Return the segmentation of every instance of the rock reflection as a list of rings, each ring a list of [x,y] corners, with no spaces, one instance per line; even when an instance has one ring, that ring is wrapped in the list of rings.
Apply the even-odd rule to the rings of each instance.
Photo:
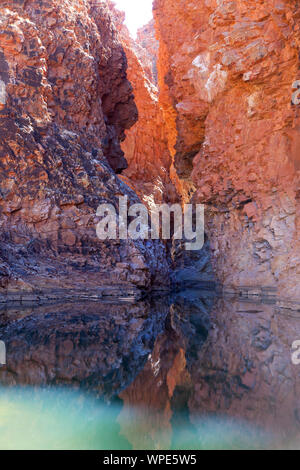
[[[157,338],[154,349],[147,362],[144,369],[137,378],[120,396],[124,402],[124,407],[119,418],[122,433],[132,444],[135,449],[170,449],[172,445],[172,434],[173,427],[181,427],[187,425],[185,410],[193,388],[192,378],[190,372],[207,337],[210,323],[209,314],[214,302],[214,297],[203,292],[196,302],[190,291],[177,296],[171,303],[169,313],[166,319],[164,331]]]
[[[300,314],[286,311],[264,302],[256,303],[247,299],[217,299],[213,305],[203,299],[203,293],[188,292],[176,299],[170,309],[165,330],[158,337],[154,350],[141,374],[121,395],[125,405],[119,418],[122,434],[138,449],[149,445],[153,448],[236,448],[300,447],[300,408],[300,368],[293,365],[291,359],[291,345],[300,335]],[[140,407],[140,415],[130,416],[132,406],[137,403]],[[141,431],[135,435],[131,430],[137,425]],[[136,419],[135,426],[127,426],[131,419]]]
[[[192,419],[196,422],[198,416],[222,416],[234,420],[242,420],[273,434],[273,445],[287,446],[292,445],[300,446],[300,367],[293,365],[291,358],[291,348],[293,341],[300,337],[300,313],[280,309],[273,305],[252,302],[248,300],[219,299],[211,313],[212,326],[207,340],[192,368],[193,392],[189,402]]]
[[[7,363],[5,367],[0,368],[0,384],[11,385],[69,386],[88,389],[109,397],[117,394],[130,384],[143,367],[152,350],[156,338],[164,324],[164,319],[168,312],[168,303],[162,303],[157,309],[155,301],[144,301],[146,302],[116,304],[110,303],[92,303],[57,305],[24,310],[8,310],[1,315],[1,339],[5,342],[7,349]]]
[[[217,298],[211,292],[187,291],[170,298],[150,299],[133,303],[90,303],[50,306],[24,310],[7,310],[0,315],[0,340],[4,340],[7,350],[7,364],[0,368],[0,385],[64,386],[88,390],[108,399],[121,398],[122,404],[117,418],[122,438],[135,449],[208,448],[231,448],[300,447],[300,366],[293,365],[291,358],[293,341],[300,339],[300,312],[279,309],[275,304],[251,301],[245,298]]]

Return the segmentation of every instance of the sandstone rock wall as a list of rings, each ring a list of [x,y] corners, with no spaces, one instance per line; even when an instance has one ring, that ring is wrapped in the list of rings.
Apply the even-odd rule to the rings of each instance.
[[[139,195],[142,200],[149,206],[154,203],[169,202],[175,202],[177,198],[176,190],[171,178],[170,170],[172,163],[172,156],[169,150],[168,141],[162,108],[159,102],[154,68],[157,57],[157,42],[154,36],[153,21],[139,31],[137,42],[133,40],[123,22],[125,16],[113,9],[114,17],[119,19],[118,26],[120,37],[128,62],[128,77],[133,87],[133,91],[138,111],[138,121],[132,128],[126,131],[126,138],[122,145],[128,165],[127,169],[122,173],[122,177]]]
[[[154,283],[157,272],[166,275],[167,269],[163,246],[158,242],[100,242],[96,236],[96,208],[102,202],[117,204],[119,195],[128,195],[130,201],[137,201],[137,196],[115,175],[127,166],[120,144],[125,136],[124,131],[132,126],[138,118],[131,86],[126,75],[127,61],[106,1],[91,2],[85,0],[39,1],[2,1],[0,11],[0,264],[1,294],[15,289],[38,290],[76,287],[83,289],[94,286],[116,283],[147,287]]]
[[[158,84],[157,61],[158,59],[159,43],[157,39],[156,40],[155,23],[153,18],[151,21],[142,27],[137,31],[137,38],[135,42],[136,44],[137,53],[140,57],[142,63],[147,64],[150,71],[150,80],[156,85]]]
[[[213,0],[205,2],[168,0],[154,0],[154,11],[160,48],[158,65],[161,90],[161,102],[164,107],[170,146],[175,145],[175,164],[179,177],[196,188],[193,201],[206,204],[207,233],[210,239],[215,270],[220,281],[226,284],[245,285],[264,285],[278,287],[282,296],[300,297],[299,210],[300,108],[291,104],[293,82],[300,77],[299,65],[300,15],[299,4],[294,1],[279,2],[271,0],[262,2],[218,1]]]

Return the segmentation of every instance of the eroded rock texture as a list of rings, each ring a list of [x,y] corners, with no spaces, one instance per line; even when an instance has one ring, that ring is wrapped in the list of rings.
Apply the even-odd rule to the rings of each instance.
[[[147,64],[148,67],[150,80],[157,86],[158,81],[157,64],[159,47],[159,43],[156,38],[155,27],[155,23],[153,18],[149,23],[142,27],[137,31],[137,38],[135,43],[136,45],[137,53],[140,57],[141,61],[144,66]]]
[[[122,145],[128,164],[128,168],[124,173],[144,201],[149,203],[172,202],[176,201],[176,191],[170,177],[170,169],[172,162],[171,156],[169,152],[162,112],[158,100],[158,91],[154,84],[148,79],[143,67],[131,45],[131,41],[128,43],[124,41],[124,47],[128,60],[129,67],[128,72],[128,76],[133,86],[139,114],[139,120],[126,134],[126,139]]]
[[[293,82],[299,78],[300,9],[297,2],[258,1],[240,2],[154,0],[157,33],[160,43],[159,78],[170,146],[175,145],[175,165],[181,179],[196,187],[194,201],[206,204],[207,232],[210,239],[215,271],[220,281],[226,284],[278,286],[282,295],[300,298],[299,283],[299,210],[300,108],[291,104]]]
[[[154,25],[152,21],[139,31],[137,41],[132,39],[127,28],[123,23],[124,19],[124,13],[117,11],[111,3],[111,9],[119,30],[120,37],[128,62],[128,77],[133,87],[133,91],[138,111],[138,122],[130,129],[126,131],[126,140],[121,144],[129,167],[122,174],[122,179],[132,187],[149,207],[154,203],[175,202],[178,198],[171,174],[172,156],[169,150],[168,141],[162,108],[158,99],[158,94],[156,70],[157,53],[158,45],[154,35]]]
[[[20,288],[30,290],[77,286],[79,288],[115,283],[148,287],[154,282],[157,273],[166,275],[167,269],[163,247],[158,243],[98,241],[95,230],[97,206],[103,201],[117,205],[119,195],[128,195],[130,201],[137,201],[136,195],[115,176],[127,166],[120,144],[125,136],[124,132],[137,121],[137,111],[131,87],[126,75],[127,61],[106,1],[91,2],[87,0],[37,1],[1,1],[0,16],[0,281],[1,293]]]

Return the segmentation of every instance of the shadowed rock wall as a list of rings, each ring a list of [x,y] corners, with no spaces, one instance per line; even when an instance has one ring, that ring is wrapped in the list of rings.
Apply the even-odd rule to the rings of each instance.
[[[124,131],[137,121],[137,111],[131,87],[126,75],[127,61],[106,1],[90,2],[86,0],[40,1],[2,1],[0,11],[0,288],[2,294],[15,290],[32,290],[76,287],[85,289],[89,287],[115,283],[147,287],[155,283],[156,274],[165,276],[167,272],[164,249],[160,243],[98,241],[95,230],[97,206],[103,201],[117,205],[119,195],[128,195],[130,202],[137,201],[137,196],[115,176],[127,166],[120,144],[125,136]]]
[[[237,2],[154,0],[154,11],[160,48],[158,66],[161,91],[160,99],[164,107],[170,144],[175,146],[175,164],[179,177],[196,188],[193,201],[206,204],[206,228],[211,247],[215,272],[222,283],[234,285],[264,285],[278,287],[284,296],[300,297],[299,284],[299,189],[300,107],[291,104],[293,82],[299,78],[299,32],[300,12],[298,3],[294,1],[279,3],[272,0],[264,2]]]

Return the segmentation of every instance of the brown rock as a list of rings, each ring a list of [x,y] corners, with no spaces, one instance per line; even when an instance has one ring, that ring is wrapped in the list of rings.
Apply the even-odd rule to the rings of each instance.
[[[123,25],[124,15],[111,7],[115,18],[117,18],[120,36],[126,55],[128,63],[128,77],[132,85],[139,116],[138,121],[131,129],[126,131],[126,139],[122,145],[128,165],[127,170],[122,173],[122,179],[137,192],[141,199],[150,207],[152,203],[173,202],[178,198],[171,177],[172,156],[169,150],[162,107],[159,102],[158,90],[156,84],[157,79],[154,71],[156,66],[158,45],[154,35],[154,25],[153,21],[139,30],[137,42],[133,41],[125,25]]]
[[[149,80],[157,86],[158,82],[157,63],[158,57],[159,44],[156,38],[155,33],[155,23],[153,18],[149,23],[142,27],[137,31],[136,50],[138,56],[145,69],[149,71]]]
[[[3,1],[0,10],[0,103],[0,258],[2,294],[9,290],[9,279],[22,280],[34,289],[53,289],[76,286],[79,290],[113,283],[145,288],[154,283],[157,274],[166,277],[168,270],[163,246],[158,242],[145,244],[139,241],[114,241],[100,242],[96,235],[96,209],[101,202],[109,202],[117,207],[119,195],[126,194],[131,202],[138,201],[136,195],[115,176],[127,166],[120,143],[125,137],[125,129],[129,129],[137,120],[137,111],[131,87],[126,75],[127,61],[106,1],[99,1],[96,5],[86,0],[70,0],[45,2],[29,1]],[[142,275],[132,272],[130,265],[133,253],[142,257],[145,267]],[[122,274],[113,267],[120,261],[128,267]]]
[[[161,91],[160,97],[167,123],[167,130],[171,146],[175,146],[175,164],[179,177],[196,187],[195,202],[206,204],[207,233],[212,246],[217,247],[213,254],[215,272],[221,282],[230,284],[278,286],[282,295],[300,297],[299,282],[299,188],[299,150],[300,108],[291,104],[292,85],[299,77],[299,8],[294,2],[282,6],[273,2],[201,2],[193,1],[183,4],[167,0],[155,0],[154,6],[157,34],[160,44],[158,67]],[[282,256],[281,270],[273,270],[273,261]]]

